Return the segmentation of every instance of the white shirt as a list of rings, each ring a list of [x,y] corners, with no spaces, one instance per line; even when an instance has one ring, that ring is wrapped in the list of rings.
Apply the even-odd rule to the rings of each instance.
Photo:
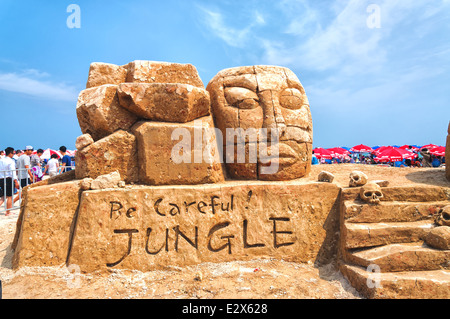
[[[56,172],[58,167],[59,162],[58,161],[57,159],[50,159],[47,164],[48,166],[48,171],[51,172]]]
[[[6,156],[0,160],[0,177],[1,179],[6,178],[13,178],[15,181],[17,178],[16,173],[15,169],[16,171],[15,161],[11,158],[7,156]]]
[[[29,169],[30,167],[30,158],[28,155],[24,154],[20,156],[18,161],[17,164],[17,168],[19,169],[18,174],[19,179],[24,179],[28,178],[28,171],[25,169],[27,165]]]

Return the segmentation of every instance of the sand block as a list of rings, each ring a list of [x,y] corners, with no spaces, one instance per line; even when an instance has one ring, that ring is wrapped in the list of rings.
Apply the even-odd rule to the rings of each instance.
[[[450,257],[450,250],[444,250],[434,249],[421,243],[394,244],[376,247],[352,253],[346,254],[347,260],[353,263],[366,268],[372,265],[377,265],[381,272],[424,271],[444,269],[450,269],[450,264],[448,261]]]
[[[441,270],[409,272],[379,273],[376,278],[373,271],[367,271],[366,268],[344,264],[340,266],[340,271],[363,296],[372,299],[446,299],[450,298],[450,271]],[[374,277],[380,282],[375,282]],[[370,285],[367,283],[373,283]]]
[[[89,134],[83,134],[76,139],[76,143],[75,145],[77,150],[83,149],[85,147],[90,145],[94,143],[94,141],[91,135]]]
[[[79,265],[82,272],[118,269],[128,269],[147,271],[173,266],[181,267],[206,262],[221,262],[259,258],[274,258],[302,262],[313,261],[325,263],[335,258],[338,240],[338,215],[336,201],[340,190],[336,185],[328,183],[293,183],[289,185],[271,182],[258,182],[252,185],[242,182],[202,186],[155,186],[83,192],[79,210],[75,235],[68,263]]]
[[[222,182],[224,178],[211,117],[207,116],[197,120],[183,124],[177,124],[165,122],[138,122],[132,129],[137,141],[139,168],[139,182],[147,185],[188,184],[201,184]]]
[[[429,232],[434,226],[430,220],[420,220],[422,221],[408,222],[384,223],[345,223],[342,232],[342,239],[348,249],[369,247],[392,244],[399,243],[407,243],[423,241]]]
[[[134,135],[122,130],[120,130],[80,150],[78,150],[75,157],[77,165],[76,170],[76,179],[82,179],[87,177],[95,179],[99,176],[118,171],[123,180],[129,183],[137,181],[137,159],[136,140]]]
[[[118,95],[121,106],[131,112],[143,119],[166,122],[176,122],[185,123],[204,116],[209,115],[210,109],[209,93],[204,89],[187,84],[147,83],[124,83],[118,86]]]
[[[79,94],[76,111],[80,127],[83,134],[90,134],[95,141],[96,141],[120,129],[127,130],[137,121],[137,116],[127,110],[119,105],[119,99],[117,93],[117,85],[106,84],[101,86],[84,90]]]
[[[409,222],[423,220],[432,220],[434,215],[442,208],[449,204],[446,202],[412,202],[381,202],[376,205],[367,205],[366,203],[359,201],[345,201],[342,206],[342,214],[343,221],[353,223],[370,223],[393,222]]]
[[[126,81],[127,71],[127,66],[121,66],[113,64],[99,62],[95,62],[90,64],[89,74],[86,86],[86,88],[90,88],[99,86],[107,84],[113,84],[117,85]]]
[[[196,68],[191,64],[185,64],[165,62],[149,61],[137,60],[129,63],[127,66],[128,71],[126,79],[126,82],[137,83],[176,83],[189,84],[200,88],[204,88],[204,85],[199,76]]]
[[[70,246],[71,236],[74,225],[76,213],[79,204],[80,188],[80,181],[72,181],[29,188],[24,189],[24,195],[20,213],[18,220],[16,236],[12,246],[15,251],[13,259],[13,265],[14,269],[25,266],[57,266],[65,264]]]
[[[430,231],[430,232],[425,239],[427,244],[431,246],[432,247],[443,250],[450,250],[450,227],[446,226],[439,226],[441,227],[437,227]]]

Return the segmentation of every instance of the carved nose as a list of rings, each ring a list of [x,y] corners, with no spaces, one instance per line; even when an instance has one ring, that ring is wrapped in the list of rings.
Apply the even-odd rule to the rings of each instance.
[[[276,130],[280,138],[284,136],[286,131],[286,125],[277,96],[274,92],[268,90],[261,93],[260,98],[264,114],[263,124],[263,128],[267,128],[267,133],[270,137],[272,130]]]

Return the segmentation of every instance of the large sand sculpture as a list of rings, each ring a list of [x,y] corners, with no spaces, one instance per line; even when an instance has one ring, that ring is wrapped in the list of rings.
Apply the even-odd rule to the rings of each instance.
[[[449,248],[450,188],[437,186],[405,187],[388,187],[388,181],[373,182],[361,172],[352,172],[348,189],[337,186],[330,175],[324,172],[326,182],[304,180],[310,171],[312,146],[312,119],[305,91],[296,75],[286,68],[271,66],[252,66],[227,69],[218,73],[205,88],[193,65],[145,61],[135,61],[123,66],[95,62],[90,67],[87,88],[80,93],[77,106],[77,115],[83,135],[77,139],[76,170],[26,187],[14,241],[14,267],[78,265],[83,272],[100,272],[110,269],[154,270],[170,266],[183,266],[206,262],[218,262],[268,257],[299,262],[338,263],[342,272],[357,289],[369,297],[450,297]],[[370,282],[375,264],[381,279]]]

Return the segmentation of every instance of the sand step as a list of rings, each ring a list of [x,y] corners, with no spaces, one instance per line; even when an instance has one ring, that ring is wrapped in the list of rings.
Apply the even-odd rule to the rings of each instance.
[[[450,299],[450,271],[444,270],[420,271],[383,273],[368,271],[364,268],[357,266],[353,266],[346,264],[340,264],[340,272],[346,277],[354,288],[367,298],[380,299]]]
[[[392,222],[409,222],[427,219],[433,219],[435,214],[444,206],[450,205],[450,202],[446,201],[428,202],[381,202],[377,205],[371,205],[357,199],[356,201],[346,201],[343,205],[343,217],[346,222],[355,223],[369,223]]]
[[[400,243],[410,243],[423,241],[430,230],[436,226],[432,220],[424,220],[422,221],[391,223],[344,223],[342,229],[342,238],[345,248],[349,249],[358,248],[363,248]]]
[[[347,252],[345,257],[347,261],[366,268],[370,265],[376,265],[381,272],[423,271],[430,270],[438,270],[445,269],[450,270],[450,250],[441,250],[432,248],[423,243],[407,243],[405,244],[393,244],[361,250],[357,250],[352,252]]]
[[[419,186],[418,184],[413,186],[382,187],[382,190],[384,197],[380,200],[385,201],[397,201],[418,202],[441,201],[450,201],[450,195],[447,189],[443,187],[427,185]],[[341,200],[345,201],[348,200],[355,200],[359,198],[360,186],[355,188],[346,188],[342,189],[341,196]]]

